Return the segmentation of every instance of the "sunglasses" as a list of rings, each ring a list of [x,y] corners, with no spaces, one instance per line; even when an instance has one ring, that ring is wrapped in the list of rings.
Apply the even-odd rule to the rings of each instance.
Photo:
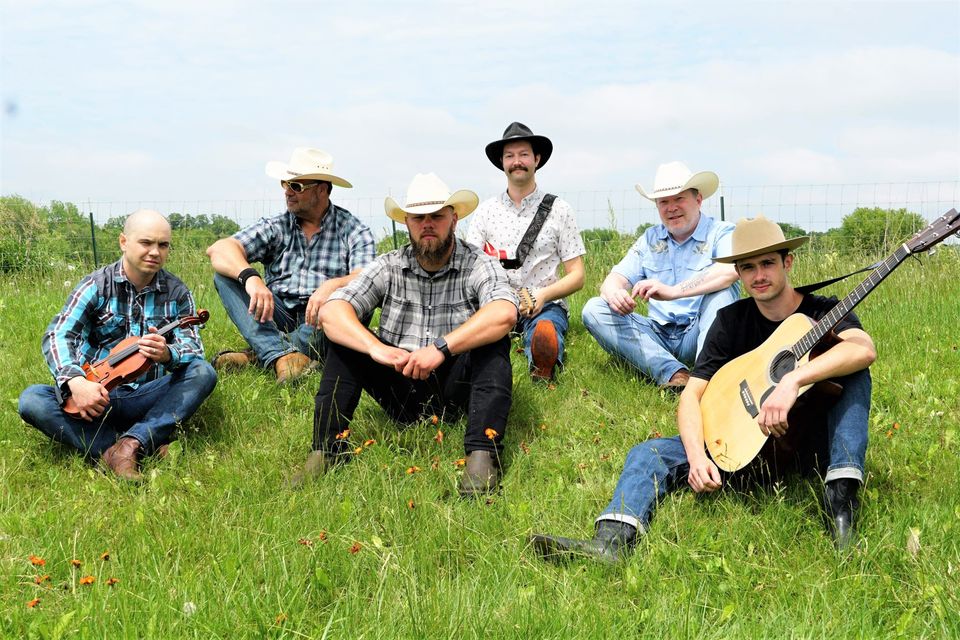
[[[317,186],[319,182],[306,183],[294,181],[285,181],[281,180],[280,184],[284,189],[289,188],[296,193],[301,193],[306,190],[313,187]]]

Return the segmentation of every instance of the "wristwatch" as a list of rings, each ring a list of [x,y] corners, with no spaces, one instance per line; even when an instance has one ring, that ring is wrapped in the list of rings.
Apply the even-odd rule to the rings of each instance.
[[[436,348],[446,357],[444,358],[449,358],[451,355],[448,345],[444,337],[441,336],[434,340],[432,344]]]

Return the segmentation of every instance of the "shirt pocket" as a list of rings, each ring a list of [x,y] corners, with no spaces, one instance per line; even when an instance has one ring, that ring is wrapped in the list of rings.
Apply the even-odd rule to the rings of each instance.
[[[123,317],[118,316],[109,310],[106,310],[97,317],[95,327],[92,332],[91,343],[98,346],[110,347],[127,336],[127,323]]]

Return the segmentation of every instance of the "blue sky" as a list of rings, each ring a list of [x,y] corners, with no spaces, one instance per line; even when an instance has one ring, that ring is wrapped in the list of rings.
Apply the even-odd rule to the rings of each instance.
[[[19,193],[38,201],[267,200],[281,208],[280,189],[262,171],[268,160],[286,160],[295,146],[317,146],[333,154],[340,173],[356,185],[352,196],[401,195],[414,172],[435,171],[452,186],[488,194],[502,187],[505,178],[487,163],[482,148],[515,119],[552,138],[556,153],[537,181],[551,191],[630,190],[637,181],[648,186],[659,163],[680,158],[692,168],[716,170],[725,185],[745,185],[956,181],[960,171],[960,2],[565,2],[540,3],[366,2],[113,2],[0,0],[1,193]]]

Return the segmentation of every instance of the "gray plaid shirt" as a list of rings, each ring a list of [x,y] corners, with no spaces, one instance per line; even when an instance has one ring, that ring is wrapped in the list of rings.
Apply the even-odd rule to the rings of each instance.
[[[288,211],[270,218],[264,218],[232,236],[244,246],[248,262],[259,262],[264,265],[266,286],[290,309],[306,304],[309,297],[327,279],[345,276],[355,269],[364,267],[373,261],[375,254],[374,238],[368,227],[346,210],[331,203],[319,230],[308,243],[295,216]]]
[[[359,318],[371,314],[375,308],[382,307],[378,335],[383,342],[411,351],[426,346],[460,326],[483,306],[495,300],[506,300],[517,306],[518,299],[498,261],[457,238],[449,264],[431,275],[419,265],[409,245],[381,256],[368,266],[348,285],[332,294],[328,300],[344,300],[351,303]]]

